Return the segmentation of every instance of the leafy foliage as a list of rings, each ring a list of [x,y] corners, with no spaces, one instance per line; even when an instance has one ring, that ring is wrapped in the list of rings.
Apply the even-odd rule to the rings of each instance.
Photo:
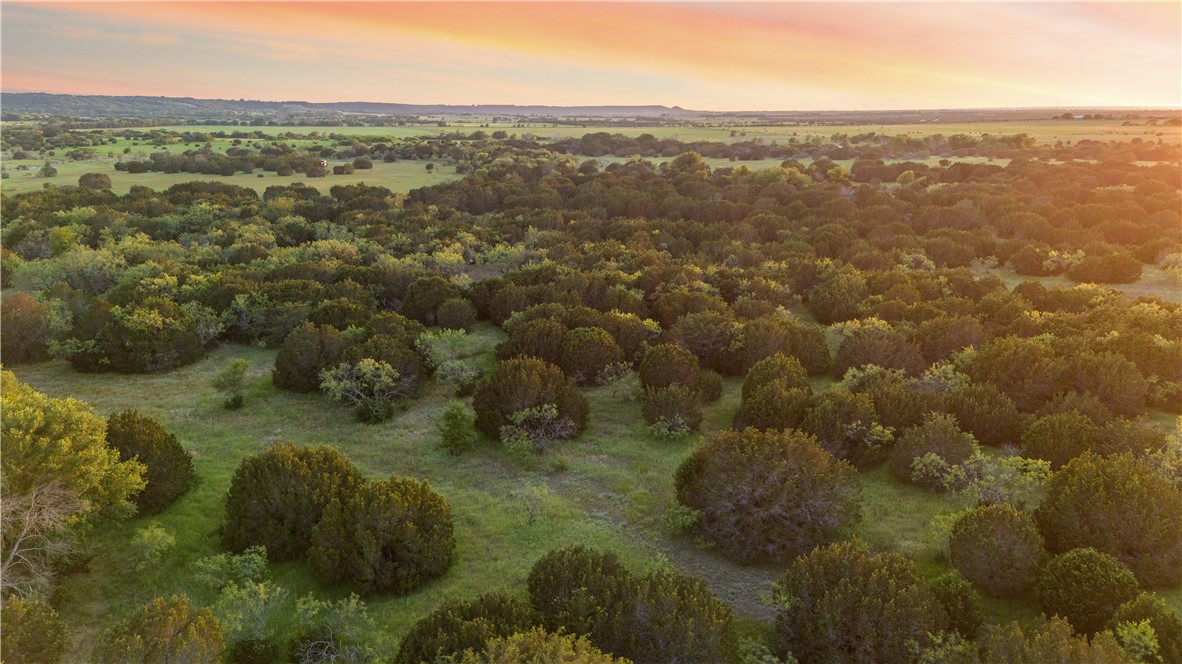
[[[1049,615],[1064,616],[1079,632],[1091,635],[1103,628],[1118,608],[1127,601],[1134,599],[1138,593],[1137,579],[1130,570],[1114,557],[1091,548],[1080,548],[1057,555],[1049,559],[1040,571],[1037,583],[1037,592],[1040,603]]]
[[[165,600],[158,597],[133,613],[127,618],[106,631],[99,637],[95,650],[95,661],[101,664],[148,664],[154,662],[191,662],[195,664],[214,663],[221,661],[224,644],[221,627],[210,611],[194,607],[187,597],[180,596]]]
[[[573,435],[577,435],[585,427],[589,410],[587,400],[558,367],[532,357],[526,357],[506,360],[498,364],[490,376],[476,390],[473,401],[473,407],[476,414],[476,428],[489,437],[499,440],[502,426],[513,424],[510,416],[523,410],[551,404],[555,407],[558,417],[569,419],[573,424]]]
[[[11,664],[56,664],[62,660],[67,644],[66,630],[57,612],[50,606],[42,601],[24,600],[17,596],[5,597],[0,614],[4,629],[3,640],[0,640],[0,658]]]
[[[119,451],[120,461],[136,460],[145,465],[144,478],[146,485],[133,499],[141,515],[155,515],[174,502],[190,488],[195,480],[191,456],[180,444],[176,437],[168,432],[154,419],[141,415],[132,408],[110,416],[107,422],[106,438],[108,445]]]
[[[954,524],[949,541],[949,557],[953,566],[979,589],[991,596],[1002,597],[1019,595],[1033,586],[1038,571],[1047,555],[1042,538],[1032,517],[1007,503],[979,506],[964,514]]]
[[[414,664],[439,661],[452,656],[464,656],[465,651],[482,653],[490,641],[529,630],[538,623],[538,617],[527,602],[504,591],[492,591],[481,595],[470,601],[447,600],[429,614],[418,620],[403,639],[394,660],[395,664]]]
[[[321,372],[335,362],[345,347],[345,341],[338,331],[330,326],[317,326],[311,323],[307,323],[294,329],[285,339],[276,358],[273,379],[275,386],[280,389],[301,392],[309,392],[317,390],[321,383]]]

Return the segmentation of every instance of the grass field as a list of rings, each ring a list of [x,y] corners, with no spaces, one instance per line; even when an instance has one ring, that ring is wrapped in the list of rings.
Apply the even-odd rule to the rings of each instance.
[[[1169,302],[1182,303],[1182,280],[1178,275],[1154,266],[1143,266],[1141,278],[1136,282],[1129,284],[1106,284],[1102,286],[1116,290],[1133,299],[1142,296],[1150,296]],[[991,273],[999,277],[1010,289],[1025,281],[1036,281],[1047,287],[1069,288],[1079,285],[1062,275],[1050,276],[1041,276],[1019,275],[1007,267],[979,271],[979,274]]]

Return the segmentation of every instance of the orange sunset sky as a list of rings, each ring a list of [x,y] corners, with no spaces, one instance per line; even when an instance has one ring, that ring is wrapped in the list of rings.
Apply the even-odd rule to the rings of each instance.
[[[776,3],[422,2],[418,3],[222,2],[28,3],[0,3],[0,87],[3,91],[291,100],[474,104],[660,104],[707,110],[776,110],[1052,106],[1177,106],[1182,104],[1182,3]]]

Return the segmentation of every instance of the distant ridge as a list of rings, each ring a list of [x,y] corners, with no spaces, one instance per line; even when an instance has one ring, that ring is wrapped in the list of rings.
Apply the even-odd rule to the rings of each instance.
[[[302,101],[267,101],[208,99],[177,97],[78,95],[39,93],[6,93],[0,93],[0,110],[10,113],[26,113],[91,117],[117,116],[138,117],[198,117],[266,114],[336,115],[345,114],[365,114],[403,116],[466,115],[538,116],[547,117],[651,117],[701,115],[705,112],[657,105],[635,106],[562,106],[489,104],[469,105],[429,105],[373,102],[348,102],[318,103]]]

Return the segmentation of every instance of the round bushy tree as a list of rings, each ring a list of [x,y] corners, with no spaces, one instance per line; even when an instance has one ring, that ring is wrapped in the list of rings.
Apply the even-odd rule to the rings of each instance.
[[[357,470],[346,456],[332,447],[300,447],[280,442],[267,448],[261,453],[247,457],[240,463],[231,480],[225,503],[226,519],[222,527],[223,542],[231,551],[240,552],[251,546],[261,545],[266,547],[269,558],[274,561],[288,560],[303,554],[311,544],[312,531],[331,501],[345,502],[362,480]]]
[[[1158,653],[1161,662],[1182,662],[1182,622],[1177,614],[1170,609],[1162,598],[1152,593],[1143,592],[1133,599],[1120,606],[1109,620],[1108,628],[1115,631],[1123,623],[1140,623],[1146,620],[1152,628],[1157,639]]]
[[[629,635],[626,621],[635,606],[636,596],[633,577],[614,554],[577,546],[549,551],[534,564],[528,576],[527,583],[531,603],[547,629],[553,631],[561,630],[586,635],[602,650],[620,653],[626,646]]]
[[[0,615],[0,622],[3,626],[3,637],[0,641],[0,660],[13,664],[56,664],[61,661],[68,642],[65,627],[58,614],[52,607],[41,601],[25,600],[15,594],[4,599]]]
[[[512,329],[507,340],[497,346],[496,353],[498,359],[505,360],[517,357],[534,357],[553,364],[559,361],[562,341],[566,333],[566,328],[554,318],[542,318],[521,323]]]
[[[449,657],[460,655],[466,651],[481,652],[490,641],[528,630],[539,623],[539,618],[527,601],[499,590],[485,593],[468,602],[451,599],[445,601],[439,607],[416,622],[401,642],[394,664],[418,664],[422,662],[437,662]]]
[[[919,577],[912,561],[893,553],[873,554],[856,542],[844,542],[819,548],[796,560],[773,589],[777,611],[772,643],[774,650],[782,659],[790,654],[803,663],[900,664],[915,661],[909,642],[922,646],[930,643],[932,636],[948,628],[948,619],[938,599]]]
[[[645,389],[643,394],[642,415],[647,424],[663,427],[665,433],[672,435],[683,435],[698,430],[702,419],[702,413],[697,393],[678,382],[667,387]]]
[[[1023,429],[1023,417],[1011,399],[990,383],[971,384],[952,394],[949,400],[949,408],[965,431],[973,434],[981,444],[992,446],[998,446],[1018,443]]]
[[[835,457],[861,465],[881,460],[891,439],[889,432],[878,423],[876,410],[873,401],[868,395],[838,388],[819,394],[806,412],[800,428],[816,437],[818,444]]]
[[[566,664],[623,664],[628,660],[621,660],[602,652],[583,636],[548,632],[538,626],[529,630],[489,640],[480,651],[466,650],[455,664],[537,664],[552,662]]]
[[[953,525],[949,540],[949,554],[952,565],[977,587],[990,596],[1005,597],[1020,595],[1033,586],[1038,570],[1047,556],[1042,538],[1032,517],[1007,503],[976,507],[962,516]]]
[[[276,357],[274,369],[272,373],[274,386],[279,389],[300,392],[312,392],[319,388],[321,381],[320,374],[322,370],[336,362],[346,344],[344,339],[336,329],[330,326],[317,326],[311,323],[304,323],[287,335]]]
[[[1182,580],[1182,494],[1147,459],[1130,455],[1120,455],[1103,458],[1089,452],[1075,458],[1052,476],[1046,497],[1036,512],[1037,522],[1051,552],[1064,552],[1075,548],[1090,547],[1115,556],[1135,573],[1143,586],[1152,587],[1173,585]]]
[[[222,661],[224,643],[221,625],[209,610],[195,608],[187,597],[179,596],[166,600],[157,598],[99,636],[94,656],[97,664],[126,664],[130,662],[183,662],[195,664],[214,664]]]
[[[953,467],[961,464],[977,450],[976,439],[970,434],[961,431],[954,417],[943,413],[929,413],[923,424],[907,429],[897,440],[891,455],[890,466],[893,473],[902,480],[915,482],[932,489],[942,488],[941,477],[915,472],[914,465],[915,460],[935,455],[945,467]]]
[[[582,327],[571,330],[564,335],[559,354],[559,366],[577,383],[584,385],[597,384],[604,369],[609,366],[623,362],[623,353],[609,333],[599,327]]]
[[[110,416],[107,422],[106,436],[107,444],[119,451],[121,461],[136,459],[145,466],[144,477],[146,484],[143,490],[132,498],[141,516],[157,514],[188,491],[195,478],[191,456],[180,444],[176,437],[168,432],[154,419],[140,415],[133,408]]]
[[[314,573],[324,584],[351,583],[363,593],[374,592],[404,594],[441,575],[450,567],[455,545],[450,505],[426,483],[392,477],[386,481],[365,483],[343,499],[334,498],[326,507],[321,519],[312,531],[309,560]]]
[[[754,395],[756,391],[765,386],[774,383],[782,383],[787,389],[796,388],[811,392],[811,387],[806,370],[796,358],[779,353],[776,353],[757,362],[751,367],[743,381],[741,398],[746,399]]]
[[[436,314],[437,323],[440,327],[448,329],[458,329],[469,330],[476,321],[476,309],[469,300],[461,297],[454,297],[443,301],[437,309]]]
[[[763,430],[780,430],[799,427],[803,421],[806,413],[813,403],[811,389],[805,388],[789,387],[787,381],[774,381],[761,386],[750,395],[743,398],[732,420],[732,426],[736,429],[751,427]]]
[[[1091,420],[1076,411],[1047,415],[1035,421],[1026,429],[1021,438],[1023,457],[1047,460],[1053,469],[1057,469],[1065,465],[1072,459],[1087,451],[1096,449],[1100,442],[1099,430]]]
[[[967,639],[972,639],[982,621],[976,602],[976,595],[970,583],[958,572],[949,572],[931,581],[929,587],[948,617],[948,627]]]
[[[926,363],[918,346],[909,340],[902,331],[885,327],[866,326],[850,332],[841,343],[835,355],[833,366],[834,375],[840,379],[850,369],[871,364],[888,369],[899,369],[910,375],[917,375],[925,369]]]
[[[1103,628],[1119,607],[1138,596],[1137,580],[1131,570],[1114,557],[1091,548],[1080,548],[1050,558],[1040,571],[1037,583],[1037,592],[1040,603],[1048,615],[1059,615],[1070,621],[1077,631],[1091,635]]]
[[[589,411],[586,398],[558,367],[536,358],[522,357],[507,360],[498,364],[489,377],[477,387],[473,400],[477,429],[494,439],[499,439],[501,428],[512,423],[510,416],[524,410],[552,404],[556,407],[558,417],[570,419],[576,436],[585,427]]]
[[[437,310],[446,300],[459,297],[459,292],[458,288],[439,275],[428,275],[417,279],[409,285],[402,301],[401,313],[405,316],[426,325],[435,325],[437,321]]]
[[[1111,635],[1104,633],[1098,634],[1090,640],[1087,636],[1075,634],[1070,623],[1060,617],[1053,617],[1048,620],[1041,620],[1033,625],[1024,625],[1014,622],[1000,626],[989,633],[982,642],[982,664],[1045,664],[1049,662],[1104,664],[1135,664]]]
[[[697,357],[687,349],[675,344],[658,344],[649,348],[645,353],[638,367],[638,377],[642,387],[652,389],[662,389],[674,384],[680,384],[692,390],[697,389],[701,371]]]
[[[696,530],[717,545],[723,553],[743,562],[788,560],[832,539],[860,519],[857,474],[853,467],[822,450],[811,436],[794,430],[761,432],[751,427],[741,432],[729,430],[709,435],[677,470],[675,480],[678,503],[697,511]]]
[[[0,302],[0,345],[3,349],[3,359],[5,366],[45,360],[49,356],[47,343],[50,339],[49,308],[26,293],[17,292],[10,294],[6,294]]]
[[[635,586],[635,603],[630,605],[631,611],[624,615],[628,637],[624,651],[615,653],[636,662],[677,662],[709,664],[726,660],[733,643],[731,607],[717,598],[701,579],[669,571],[657,571],[637,579]]]

